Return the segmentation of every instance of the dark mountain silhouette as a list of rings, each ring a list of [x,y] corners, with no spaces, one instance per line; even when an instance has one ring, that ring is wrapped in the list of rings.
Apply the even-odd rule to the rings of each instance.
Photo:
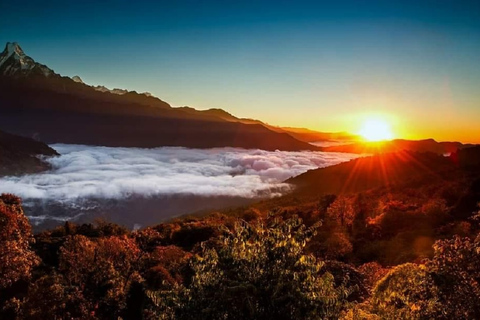
[[[464,173],[467,165],[478,168],[480,164],[480,146],[461,150],[447,157],[428,152],[401,151],[392,153],[382,153],[353,160],[330,167],[312,170],[286,181],[297,186],[297,192],[318,194],[325,193],[344,193],[361,192],[380,187],[387,187],[436,181],[447,181],[451,178]]]
[[[289,134],[295,138],[302,141],[308,142],[331,141],[355,141],[360,139],[360,137],[356,135],[351,134],[347,132],[320,132],[304,128],[282,127],[271,127],[271,129],[280,132],[285,132]]]
[[[472,170],[480,170],[480,146],[474,146],[472,147],[468,147],[461,149],[456,152],[451,154],[450,159],[456,164],[461,167],[465,169]]]
[[[0,131],[0,176],[39,172],[49,168],[48,164],[40,159],[39,156],[53,156],[58,155],[57,152],[43,143],[31,139],[10,134]]]
[[[215,116],[226,121],[235,122],[240,122],[246,124],[260,124],[275,132],[282,133],[286,133],[298,140],[306,142],[331,141],[331,140],[338,141],[347,141],[349,142],[358,140],[361,137],[345,132],[321,132],[303,128],[285,127],[273,126],[258,120],[246,118],[238,118],[227,112],[222,109],[211,109],[200,111],[198,111],[190,107],[181,108],[187,112],[201,112],[199,113]]]
[[[24,54],[17,43],[8,43],[0,58],[0,127],[9,132],[29,137],[34,136],[48,143],[71,143],[97,145],[139,147],[178,146],[202,148],[225,147],[261,148],[267,150],[318,150],[318,148],[294,138],[288,134],[272,131],[260,123],[249,124],[238,121],[227,121],[214,111],[199,111],[189,108],[172,108],[168,103],[147,94],[139,94],[133,91],[121,94],[114,94],[108,91],[102,92],[75,79],[60,76],[47,67],[40,64]]]
[[[367,153],[373,154],[378,153],[387,153],[408,150],[408,151],[431,152],[443,155],[447,155],[457,151],[457,150],[474,146],[470,144],[463,144],[459,142],[438,142],[432,139],[420,140],[410,140],[396,139],[391,141],[369,142],[358,142],[351,144],[326,147],[322,147],[321,150],[327,152],[335,152],[358,153],[356,154]]]

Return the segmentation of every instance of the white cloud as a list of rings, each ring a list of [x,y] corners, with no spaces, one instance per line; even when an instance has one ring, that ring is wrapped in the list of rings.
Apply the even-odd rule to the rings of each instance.
[[[282,182],[290,177],[298,175],[310,169],[327,166],[352,159],[357,155],[340,153],[267,151],[259,150],[247,150],[234,148],[200,149],[172,148],[173,147],[151,149],[99,147],[57,144],[53,146],[62,156],[48,159],[54,169],[48,172],[17,177],[4,177],[0,179],[0,193],[7,192],[17,194],[26,200],[31,199],[53,200],[64,202],[75,202],[75,200],[92,198],[103,199],[120,199],[133,195],[141,195],[146,197],[176,194],[191,194],[203,196],[235,196],[249,198],[260,196],[274,196],[287,192],[292,187]]]

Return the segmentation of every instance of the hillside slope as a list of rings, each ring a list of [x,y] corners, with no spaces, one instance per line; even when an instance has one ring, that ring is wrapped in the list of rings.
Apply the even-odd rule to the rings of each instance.
[[[59,154],[57,152],[43,143],[27,138],[17,136],[0,131],[0,176],[7,175],[12,175],[30,173],[46,170],[50,167],[46,162],[42,161],[38,156],[54,156]]]
[[[390,153],[377,154],[372,156],[360,158],[330,167],[312,170],[286,181],[297,186],[297,192],[304,193],[332,193],[339,194],[343,193],[360,192],[380,187],[387,187],[401,184],[429,182],[443,180],[448,181],[449,177],[455,176],[461,173],[462,168],[455,159],[465,159],[463,153],[467,150],[479,153],[478,148],[462,150],[457,154],[447,157],[437,155],[433,153],[425,153],[405,151]]]

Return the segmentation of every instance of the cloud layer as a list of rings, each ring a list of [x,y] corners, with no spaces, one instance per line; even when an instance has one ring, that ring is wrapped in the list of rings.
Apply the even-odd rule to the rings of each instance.
[[[90,198],[103,199],[120,199],[134,195],[150,197],[155,196],[178,194],[191,194],[203,196],[236,196],[248,198],[264,196],[275,196],[288,191],[291,187],[282,181],[311,169],[328,166],[352,159],[357,155],[340,153],[267,151],[259,150],[248,150],[233,148],[220,148],[203,150],[171,147],[151,149],[98,147],[75,145],[56,144],[51,146],[62,155],[48,160],[54,168],[48,172],[17,177],[5,177],[0,180],[0,193],[7,192],[16,194],[25,199],[39,199],[67,202]]]

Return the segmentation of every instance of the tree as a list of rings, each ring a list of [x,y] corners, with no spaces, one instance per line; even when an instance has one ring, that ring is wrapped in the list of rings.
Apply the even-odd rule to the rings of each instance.
[[[151,287],[156,288],[161,288],[165,284],[171,285],[184,282],[182,273],[184,273],[188,267],[188,261],[191,256],[191,254],[175,246],[159,246],[145,259],[147,269],[144,276]]]
[[[54,320],[61,319],[97,319],[90,311],[93,303],[86,300],[80,288],[76,286],[68,285],[62,275],[55,273],[43,276],[30,285],[27,297],[24,299],[21,310],[21,319],[50,319]]]
[[[220,247],[207,248],[204,244],[201,256],[192,257],[191,264],[194,274],[189,287],[179,286],[171,290],[150,292],[148,294],[157,307],[157,315],[163,319],[325,319],[336,318],[346,304],[346,300],[351,290],[344,285],[342,281],[336,286],[334,277],[323,269],[324,263],[312,256],[303,254],[306,244],[314,234],[316,227],[306,228],[299,219],[292,219],[282,223],[279,219],[272,219],[267,225],[242,223],[238,223],[232,231],[226,230],[220,241]]]
[[[85,297],[91,304],[91,312],[98,316],[119,317],[126,307],[126,297],[131,285],[135,282],[141,281],[137,271],[139,267],[141,253],[134,240],[126,236],[114,236],[102,238],[94,241],[79,235],[69,237],[60,251],[59,271],[65,275],[67,285],[79,287]]]
[[[360,193],[354,197],[352,208],[353,207],[352,231],[352,235],[356,238],[366,236],[367,224],[366,220],[369,215],[369,208],[367,203],[366,198],[362,193]]]
[[[336,222],[340,227],[345,228],[351,228],[353,220],[355,211],[353,205],[353,199],[343,196],[339,196],[327,209],[327,217],[331,220]]]
[[[0,197],[0,289],[5,289],[20,280],[28,280],[31,275],[32,268],[39,263],[39,259],[32,250],[30,246],[34,241],[30,225],[26,216],[24,215],[21,204],[21,200],[17,197],[9,194],[2,194]]]
[[[474,240],[467,238],[461,238],[457,236],[454,239],[437,241],[434,246],[434,257],[427,265],[434,278],[440,294],[440,299],[443,312],[450,319],[480,319],[480,306],[478,302],[480,301],[480,235]]]
[[[341,259],[348,255],[352,253],[353,247],[347,235],[343,232],[332,232],[324,242],[319,245],[319,254],[323,255],[327,259],[331,259],[336,260]]]

